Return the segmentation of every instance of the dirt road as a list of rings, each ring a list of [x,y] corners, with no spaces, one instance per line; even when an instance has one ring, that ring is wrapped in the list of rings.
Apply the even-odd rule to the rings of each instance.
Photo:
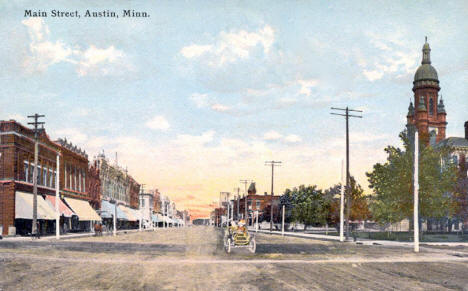
[[[235,250],[230,256],[223,251],[221,232],[209,227],[195,227],[184,229],[172,229],[122,235],[115,237],[95,237],[53,242],[28,241],[17,243],[0,242],[0,290],[58,289],[113,290],[326,290],[468,290],[468,253],[461,251],[423,249],[420,254],[413,254],[411,250],[378,246],[363,246],[297,238],[286,238],[264,235],[257,235],[258,253],[252,255],[246,250]]]

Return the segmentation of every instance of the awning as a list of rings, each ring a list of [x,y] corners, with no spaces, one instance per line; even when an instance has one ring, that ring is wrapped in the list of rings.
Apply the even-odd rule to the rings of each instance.
[[[137,220],[140,220],[142,218],[141,211],[142,210],[137,209],[129,208],[132,213]]]
[[[20,219],[33,219],[33,194],[24,192],[16,191],[15,196],[15,218]],[[56,215],[55,210],[51,208],[49,204],[43,199],[41,195],[37,195],[37,219],[52,220],[56,219]]]
[[[159,218],[157,214],[152,214],[151,218],[152,216],[152,220],[155,224],[156,223],[160,222]]]
[[[80,221],[101,221],[101,218],[92,207],[91,207],[87,201],[75,199],[73,198],[65,198],[65,201],[70,207],[78,216]]]
[[[119,206],[125,214],[129,222],[130,221],[137,221],[138,219],[134,214],[131,208],[121,205],[123,206]]]
[[[71,210],[69,209],[61,199],[58,199],[58,204],[60,215],[62,215],[66,217],[70,217],[73,215],[77,215]],[[46,201],[51,207],[55,212],[55,204],[56,196],[48,195],[46,197]]]

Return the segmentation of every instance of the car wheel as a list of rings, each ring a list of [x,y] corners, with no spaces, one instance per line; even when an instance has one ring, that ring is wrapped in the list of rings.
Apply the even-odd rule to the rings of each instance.
[[[256,249],[256,243],[255,239],[252,239],[249,244],[249,250],[251,253],[255,253]]]

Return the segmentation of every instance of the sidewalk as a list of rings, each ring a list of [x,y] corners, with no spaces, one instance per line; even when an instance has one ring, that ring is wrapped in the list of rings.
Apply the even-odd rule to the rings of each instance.
[[[388,246],[409,247],[413,247],[413,242],[406,242],[383,240],[373,240],[358,238],[355,243],[352,238],[344,242],[349,242],[357,244],[366,245],[379,245]],[[340,240],[339,236],[324,235],[320,234],[300,233],[285,231],[284,236],[296,237],[314,239],[333,241],[338,241]],[[468,242],[420,242],[420,246],[444,246],[455,247],[457,246],[468,247]],[[268,234],[275,235],[282,235],[281,231],[275,231],[271,232],[268,230],[258,230],[258,233]],[[247,228],[253,233],[256,232],[254,227]]]
[[[39,240],[34,237],[22,236],[14,236],[4,237],[0,242],[5,241],[56,241],[55,235],[48,235],[46,236],[42,236]],[[76,238],[89,237],[96,235],[94,232],[87,232],[85,233],[72,233],[64,234],[60,235],[60,240],[72,239]],[[139,229],[130,229],[126,230],[117,230],[117,235],[120,235],[128,233],[133,233],[140,232]],[[155,228],[153,229],[142,229],[141,231],[155,231],[159,230],[170,229],[171,228]],[[111,232],[103,232],[102,236],[112,236],[114,232],[110,231]]]

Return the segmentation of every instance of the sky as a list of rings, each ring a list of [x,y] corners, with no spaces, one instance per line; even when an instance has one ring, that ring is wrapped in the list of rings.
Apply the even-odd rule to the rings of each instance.
[[[368,192],[366,174],[375,163],[385,161],[385,145],[401,145],[397,135],[404,129],[409,101],[413,98],[412,85],[414,74],[421,61],[425,35],[430,43],[432,65],[436,68],[447,113],[447,136],[464,136],[463,124],[468,118],[468,4],[464,1],[299,1],[98,1],[55,1],[0,1],[0,38],[0,120],[14,119],[26,125],[26,116],[35,113],[45,114],[45,129],[52,139],[64,137],[87,151],[91,159],[102,150],[114,162],[116,151],[119,165],[128,168],[130,174],[147,189],[156,189],[176,202],[177,208],[189,210],[194,217],[207,217],[217,202],[221,191],[236,193],[242,179],[255,180],[258,193],[271,192],[271,169],[264,165],[267,160],[282,161],[282,166],[275,169],[274,194],[281,194],[285,189],[305,184],[327,188],[341,181],[341,162],[345,157],[345,119],[331,114],[330,107],[348,107],[362,111],[363,119],[350,119],[350,172]],[[114,11],[119,17],[85,18],[85,11]],[[58,18],[50,16],[53,9],[60,11],[78,11],[80,18]],[[148,13],[147,18],[124,18],[121,12],[127,9]],[[23,17],[28,9],[45,11],[49,17]]]

